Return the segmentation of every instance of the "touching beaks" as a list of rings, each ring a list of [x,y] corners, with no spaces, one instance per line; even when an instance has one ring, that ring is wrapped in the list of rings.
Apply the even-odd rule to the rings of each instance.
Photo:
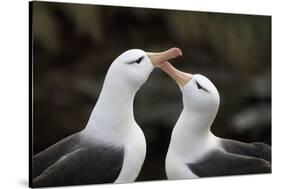
[[[167,61],[158,66],[162,69],[162,70],[168,74],[178,85],[182,87],[189,82],[192,78],[192,74],[186,73],[179,70],[174,67]]]
[[[165,51],[157,53],[153,52],[147,52],[147,54],[149,58],[151,61],[151,62],[154,66],[158,66],[165,62],[166,61],[177,57],[182,55],[182,51],[178,48],[173,48],[169,49]]]
[[[172,48],[165,51],[157,53],[151,52],[147,52],[147,54],[151,61],[151,63],[155,66],[159,67],[171,77],[175,80],[178,85],[183,86],[191,80],[192,76],[192,74],[186,73],[178,70],[171,65],[168,61],[169,60],[177,57],[182,55],[182,51],[178,48]]]

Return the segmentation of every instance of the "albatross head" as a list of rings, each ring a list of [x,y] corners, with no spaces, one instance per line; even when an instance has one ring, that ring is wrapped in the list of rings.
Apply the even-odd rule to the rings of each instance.
[[[166,62],[161,65],[161,69],[169,75],[179,86],[182,92],[183,98],[183,102],[184,108],[189,110],[194,113],[198,112],[200,115],[209,117],[214,118],[218,110],[220,99],[218,91],[214,85],[209,79],[202,75],[198,74],[191,74],[183,72],[173,67],[169,62]]]
[[[182,55],[181,50],[177,48],[172,48],[162,52],[146,52],[142,50],[138,49],[133,49],[126,51],[116,58],[111,65],[107,75],[108,79],[111,80],[111,84],[119,85],[121,84],[134,89],[138,90],[141,85],[146,81],[153,69],[168,60],[176,57]]]
[[[106,139],[116,143],[120,142],[121,144],[125,138],[119,137],[126,133],[127,128],[135,125],[133,109],[133,104],[135,95],[138,90],[147,79],[154,68],[164,62],[170,59],[181,55],[180,49],[176,48],[172,48],[166,51],[157,53],[145,52],[143,50],[135,49],[129,50],[123,53],[114,60],[107,72],[101,92],[86,127],[85,132],[88,133],[94,133],[95,138],[98,132],[98,138]],[[92,129],[94,129],[94,131],[87,132]]]

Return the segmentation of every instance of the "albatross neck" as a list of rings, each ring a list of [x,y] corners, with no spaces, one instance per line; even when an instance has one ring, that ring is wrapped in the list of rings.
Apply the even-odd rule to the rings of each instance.
[[[133,103],[135,95],[138,89],[132,87],[128,87],[125,83],[117,80],[109,82],[106,80],[104,84],[98,100],[92,112],[88,123],[86,128],[98,127],[102,127],[104,129],[108,128],[109,129],[118,129],[121,127],[127,129],[128,126],[132,126],[132,122],[134,122]]]
[[[210,143],[210,142],[214,141],[215,137],[211,132],[210,129],[215,117],[214,115],[206,114],[198,112],[194,112],[188,109],[189,108],[184,108],[175,126],[172,134],[171,145],[173,149],[180,153],[188,154],[189,152],[193,152],[197,151],[197,148],[201,148],[205,146],[207,147]]]

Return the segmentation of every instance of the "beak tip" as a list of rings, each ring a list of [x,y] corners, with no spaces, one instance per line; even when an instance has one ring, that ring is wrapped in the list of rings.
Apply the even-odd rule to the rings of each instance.
[[[174,47],[173,50],[175,53],[176,54],[180,56],[182,56],[182,52],[180,48]]]
[[[149,56],[151,61],[154,66],[158,66],[164,62],[177,57],[180,56],[182,56],[182,52],[180,48],[174,47],[172,48],[171,48],[163,52],[157,53],[149,53],[148,51],[148,56]]]

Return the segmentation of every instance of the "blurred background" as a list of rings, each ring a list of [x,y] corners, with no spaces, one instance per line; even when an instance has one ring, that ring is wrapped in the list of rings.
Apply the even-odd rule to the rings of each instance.
[[[119,7],[41,2],[34,2],[32,23],[33,41],[33,104],[34,108],[33,149],[34,155],[63,138],[84,128],[100,93],[107,70],[114,59],[127,49],[138,48],[147,51],[161,51],[173,47],[179,47],[183,52],[183,56],[172,61],[174,66],[186,72],[203,74],[209,78],[216,86],[220,94],[221,102],[218,114],[211,130],[218,136],[247,142],[260,141],[271,145],[271,16],[266,16],[227,14],[185,11]],[[135,118],[143,130],[147,141],[147,153],[145,162],[137,180],[152,180],[166,179],[165,170],[165,159],[173,127],[182,109],[182,100],[180,91],[175,83],[164,73],[156,68],[137,94],[134,103]]]

